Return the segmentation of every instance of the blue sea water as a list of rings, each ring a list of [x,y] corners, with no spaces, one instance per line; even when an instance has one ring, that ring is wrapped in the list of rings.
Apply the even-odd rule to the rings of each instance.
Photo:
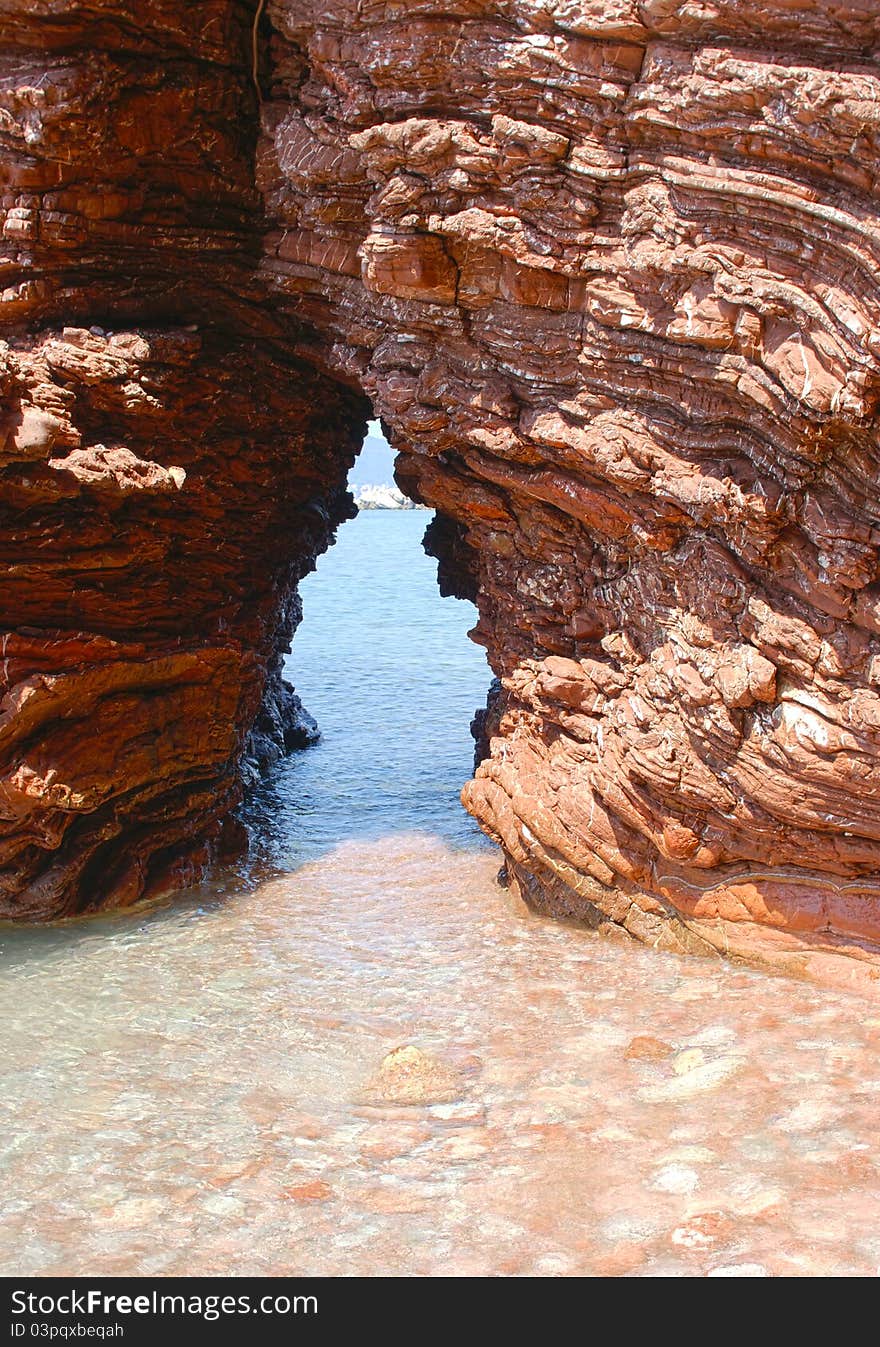
[[[286,664],[286,675],[321,728],[321,743],[284,760],[250,806],[250,818],[258,827],[266,859],[287,868],[341,841],[423,830],[458,845],[478,841],[477,827],[457,802],[460,789],[471,773],[474,747],[468,726],[476,708],[484,704],[491,673],[484,652],[467,637],[477,617],[472,604],[438,595],[435,561],[425,555],[420,542],[431,515],[420,511],[366,511],[341,527],[337,541],[302,585],[304,616]]]

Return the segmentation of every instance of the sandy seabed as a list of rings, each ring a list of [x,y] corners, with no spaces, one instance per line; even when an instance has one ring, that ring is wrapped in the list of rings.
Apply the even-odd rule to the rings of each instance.
[[[522,913],[493,881],[498,855],[490,848],[457,849],[428,835],[408,834],[338,845],[321,858],[245,893],[229,875],[166,909],[61,928],[7,932],[0,1009],[11,1035],[2,1103],[2,1270],[8,1274],[875,1275],[880,1264],[879,1018],[861,1001],[724,963],[662,954]],[[370,1086],[387,1053],[414,1044],[455,1083],[440,1102],[383,1100]]]

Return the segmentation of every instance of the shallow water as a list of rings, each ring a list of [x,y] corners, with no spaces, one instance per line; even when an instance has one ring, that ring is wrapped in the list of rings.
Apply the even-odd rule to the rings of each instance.
[[[369,515],[350,523],[305,589],[306,621],[297,642],[296,683],[325,730],[323,745],[286,763],[256,816],[264,820],[260,883],[229,870],[195,893],[155,911],[56,928],[3,933],[0,1008],[6,1033],[1,1114],[3,1273],[182,1273],[770,1275],[875,1274],[880,1263],[880,1153],[875,1122],[880,1095],[880,1022],[862,1002],[714,961],[676,958],[521,913],[493,881],[498,859],[455,803],[471,755],[466,722],[487,681],[481,654],[464,639],[468,608],[439,598],[417,543],[426,515]],[[453,1073],[452,1099],[406,1106],[378,1100],[368,1087],[386,1052],[413,1043]]]

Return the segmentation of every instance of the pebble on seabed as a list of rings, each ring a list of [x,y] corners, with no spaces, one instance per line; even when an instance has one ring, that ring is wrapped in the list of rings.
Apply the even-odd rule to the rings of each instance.
[[[384,1057],[376,1075],[366,1087],[365,1096],[375,1102],[407,1105],[451,1102],[459,1098],[463,1091],[463,1083],[460,1077],[448,1067],[430,1057],[414,1045],[406,1045],[394,1049]]]

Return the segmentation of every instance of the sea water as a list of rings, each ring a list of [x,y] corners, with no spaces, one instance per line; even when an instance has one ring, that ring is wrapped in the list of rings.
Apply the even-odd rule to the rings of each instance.
[[[474,821],[457,805],[458,795],[472,768],[474,744],[468,728],[476,708],[483,704],[492,675],[484,651],[466,636],[477,619],[472,604],[439,597],[435,562],[426,556],[420,543],[431,515],[423,510],[365,510],[340,530],[337,544],[319,561],[317,572],[302,583],[304,616],[286,672],[323,732],[318,746],[288,758],[254,802],[249,814],[272,861],[292,865],[317,856],[337,843],[416,830],[463,848],[480,847],[481,835]]]
[[[0,933],[3,1054],[0,1100],[0,1272],[11,1274],[769,1275],[875,1274],[880,1263],[880,1016],[863,1002],[721,962],[667,955],[523,913],[494,882],[499,858],[457,803],[472,760],[468,721],[490,677],[482,653],[466,639],[474,610],[438,596],[431,562],[419,550],[426,514],[371,512],[350,523],[303,587],[305,618],[289,665],[293,681],[324,730],[321,744],[286,761],[248,810],[257,841],[249,864],[220,871],[197,890],[146,912]],[[376,1094],[375,1079],[388,1052],[410,1044],[442,1067],[453,1088],[411,1104]]]

